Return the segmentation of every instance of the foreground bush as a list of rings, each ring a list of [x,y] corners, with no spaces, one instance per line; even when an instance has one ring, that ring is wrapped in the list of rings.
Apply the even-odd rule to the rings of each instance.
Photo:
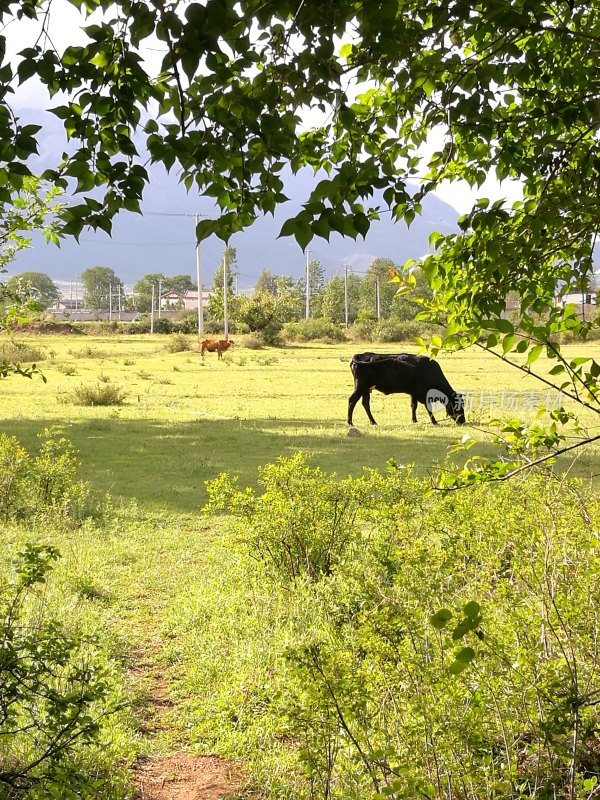
[[[48,615],[36,589],[44,584],[58,553],[53,547],[27,545],[18,556],[12,577],[0,584],[0,796],[9,800],[13,798],[97,798],[100,785],[95,777],[86,776],[77,766],[77,754],[80,749],[98,741],[102,719],[116,711],[118,706],[110,704],[107,676],[94,655],[96,644],[94,638],[67,634],[59,623]]]
[[[242,491],[223,476],[211,485],[211,511],[227,508],[232,515],[225,541],[236,549],[235,568],[220,564],[218,622],[211,623],[211,598],[203,594],[189,613],[202,621],[195,650],[188,652],[190,676],[210,675],[210,682],[188,686],[206,701],[196,701],[188,723],[200,739],[236,752],[252,753],[265,785],[286,796],[354,800],[393,798],[540,798],[593,798],[600,773],[600,670],[598,606],[600,602],[600,502],[577,484],[545,474],[506,484],[491,484],[455,493],[431,493],[428,483],[392,466],[384,476],[373,473],[343,481],[308,467],[305,459],[297,456],[266,468],[261,474],[262,492]],[[226,631],[234,648],[219,656]],[[284,762],[292,777],[281,787]],[[267,751],[278,753],[277,764],[268,763]]]
[[[6,520],[22,520],[38,517],[50,517],[57,522],[78,524],[89,516],[96,516],[100,513],[98,502],[91,492],[88,484],[76,480],[79,463],[73,447],[56,429],[47,428],[38,436],[40,443],[37,452],[29,453],[15,438],[0,433],[0,517]]]

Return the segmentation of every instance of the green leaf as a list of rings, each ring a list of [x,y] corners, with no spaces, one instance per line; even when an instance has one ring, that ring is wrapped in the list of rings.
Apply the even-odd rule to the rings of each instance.
[[[538,359],[542,352],[544,348],[543,344],[538,344],[531,348],[527,356],[526,365],[530,365]]]
[[[447,624],[452,617],[452,613],[449,609],[443,608],[434,614],[435,615],[430,616],[429,621],[432,626],[438,630],[442,630]]]
[[[507,334],[514,334],[514,329],[513,324],[507,319],[499,318],[495,320],[497,329],[502,333]]]
[[[506,335],[503,340],[502,345],[503,352],[505,355],[512,350],[515,344],[516,340],[516,335],[513,333]]]
[[[481,606],[475,601],[471,601],[463,607],[463,611],[468,618],[475,619],[480,615],[481,611]]]
[[[475,657],[475,651],[469,647],[464,647],[456,654],[454,662],[449,666],[449,672],[454,675],[460,674],[469,664]]]

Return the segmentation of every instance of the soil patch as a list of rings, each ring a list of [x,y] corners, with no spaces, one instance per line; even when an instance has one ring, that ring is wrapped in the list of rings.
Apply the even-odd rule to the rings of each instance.
[[[194,756],[182,753],[178,753],[170,756],[139,759],[136,769],[136,777],[135,782],[138,800],[226,800],[240,797],[239,792],[243,784],[242,776],[232,767],[230,762],[215,756]]]
[[[244,796],[240,793],[246,781],[242,773],[232,762],[214,755],[193,755],[181,752],[165,756],[139,756],[134,767],[134,784],[136,791],[136,800],[240,800]],[[152,738],[168,727],[167,716],[176,707],[170,696],[168,682],[156,667],[153,668],[140,653],[137,665],[130,671],[134,682],[147,683],[148,701],[145,716],[140,719],[140,728],[146,736]]]

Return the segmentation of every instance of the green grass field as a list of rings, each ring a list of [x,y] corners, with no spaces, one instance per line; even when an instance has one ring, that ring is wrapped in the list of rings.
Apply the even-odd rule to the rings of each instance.
[[[371,428],[360,403],[355,410],[354,423],[365,436],[348,439],[345,419],[352,380],[348,364],[351,354],[370,349],[391,353],[404,348],[348,344],[331,346],[311,345],[253,351],[238,345],[220,361],[211,353],[202,361],[197,351],[167,352],[167,335],[106,337],[30,337],[27,341],[47,357],[40,365],[47,379],[3,381],[0,431],[14,435],[29,446],[43,427],[57,424],[81,454],[83,476],[100,490],[138,501],[150,509],[177,512],[196,511],[205,499],[204,483],[222,471],[238,473],[243,484],[253,484],[258,466],[300,449],[308,451],[323,469],[344,474],[358,474],[364,465],[381,469],[392,456],[399,463],[413,463],[422,474],[446,458],[446,449],[466,431],[483,442],[481,452],[487,452],[486,422],[492,417],[517,415],[531,422],[534,404],[546,401],[547,388],[490,355],[475,350],[444,357],[441,362],[452,386],[467,394],[469,429],[459,429],[440,411],[438,428],[432,427],[422,406],[417,426],[410,423],[410,402],[408,396],[372,394],[372,409],[379,426]],[[107,381],[127,392],[123,406],[87,407],[72,403],[74,389]],[[597,472],[598,449],[590,449],[580,455],[574,468],[577,475],[588,476]],[[600,345],[590,345],[585,352],[600,356]],[[579,348],[565,348],[572,357],[581,353]]]
[[[240,485],[256,486],[258,467],[299,450],[309,452],[311,463],[340,476],[359,475],[364,466],[384,470],[388,460],[415,465],[416,473],[425,476],[447,457],[447,448],[466,432],[480,440],[479,453],[491,452],[488,420],[497,416],[534,420],[533,404],[546,400],[546,389],[494,357],[475,350],[443,357],[441,364],[452,386],[468,395],[467,426],[461,429],[439,412],[440,426],[432,427],[422,406],[417,426],[410,423],[410,398],[373,393],[372,409],[379,426],[371,428],[360,404],[353,420],[364,436],[347,437],[347,401],[353,385],[348,363],[353,353],[374,349],[382,353],[414,348],[355,345],[309,345],[256,351],[237,346],[220,361],[211,353],[202,361],[197,351],[168,352],[169,336],[29,337],[25,340],[46,357],[39,364],[48,382],[12,377],[1,382],[0,432],[15,436],[28,450],[36,449],[38,433],[52,425],[74,444],[81,462],[80,477],[124,505],[107,528],[21,525],[8,525],[3,536],[7,555],[25,541],[52,542],[63,555],[45,594],[50,607],[67,625],[99,634],[114,666],[116,687],[131,709],[113,720],[104,756],[123,765],[125,780],[136,753],[215,752],[239,758],[268,796],[289,797],[279,788],[289,750],[273,748],[273,734],[252,729],[253,747],[234,735],[229,706],[253,696],[257,664],[268,674],[272,648],[283,648],[290,635],[287,594],[267,593],[250,569],[222,546],[222,520],[198,514],[207,498],[205,483],[224,471],[239,476]],[[124,388],[127,397],[121,406],[83,406],[73,402],[75,389],[101,383]],[[554,467],[588,479],[599,473],[599,450],[592,448]],[[158,715],[150,697],[159,677],[173,706]],[[122,800],[126,796],[118,782],[104,789],[103,799]],[[584,352],[600,358],[600,345],[591,345]],[[568,356],[582,355],[581,348],[568,347]],[[592,433],[597,423],[591,414],[586,420]]]

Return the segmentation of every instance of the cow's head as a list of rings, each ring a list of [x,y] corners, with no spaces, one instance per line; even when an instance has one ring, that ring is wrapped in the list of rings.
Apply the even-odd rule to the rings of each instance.
[[[459,425],[465,424],[466,420],[464,410],[464,397],[459,393],[454,393],[454,394],[446,405],[446,411],[448,416],[449,416]]]

